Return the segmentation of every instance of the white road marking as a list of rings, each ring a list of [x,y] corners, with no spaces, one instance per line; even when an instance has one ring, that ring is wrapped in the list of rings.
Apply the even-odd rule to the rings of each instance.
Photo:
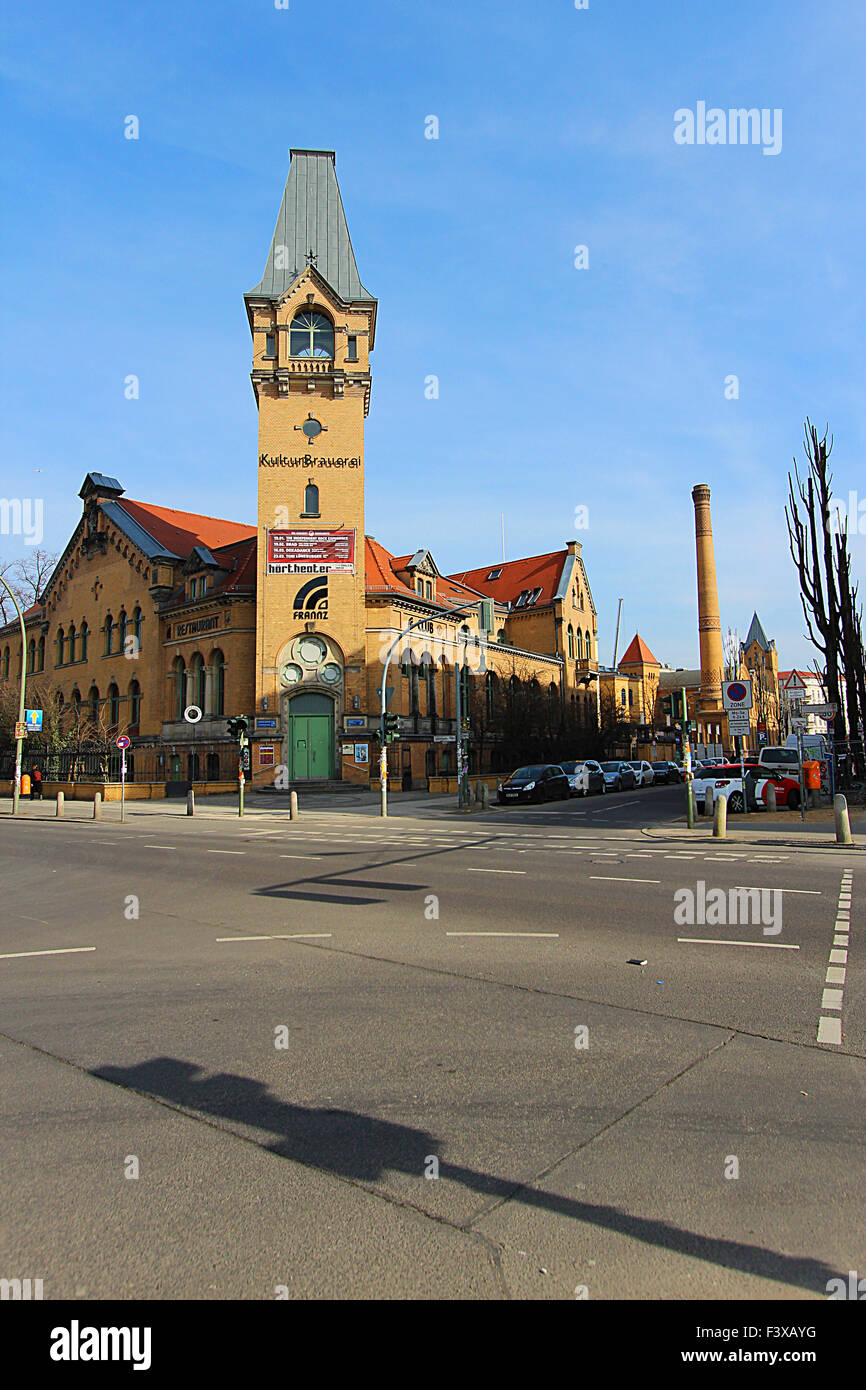
[[[253,941],[308,939],[330,938],[332,933],[305,933],[301,934],[281,934],[254,936],[242,936],[214,939],[221,943],[230,942]]]
[[[277,857],[288,859],[303,860],[319,860],[325,856],[313,854],[312,855],[294,854],[281,854]]]
[[[493,868],[473,868],[469,867],[465,872],[477,872],[503,874],[508,874],[525,875],[528,871],[520,870],[513,870]]]
[[[847,962],[848,954],[847,949],[831,949],[829,957],[830,964],[841,965],[845,965]]]
[[[822,1009],[826,1009],[841,1010],[842,1006],[843,992],[841,989],[832,989],[824,988],[822,999]]]
[[[736,940],[687,938],[676,938],[681,943],[756,947],[777,949],[800,950],[799,945],[777,943]]]
[[[822,895],[822,890],[797,890],[786,888],[771,888],[766,885],[760,887],[740,885],[735,885],[736,891],[768,891],[801,895]]]
[[[446,932],[446,936],[457,937],[510,937],[533,938],[558,938],[559,933],[526,932],[482,931],[469,931],[463,932],[451,931]]]
[[[841,1045],[842,1040],[841,1027],[841,1018],[820,1017],[817,1035],[817,1042],[837,1045]]]
[[[846,971],[844,967],[831,965],[826,969],[825,982],[831,985],[844,985],[846,976]]]
[[[142,847],[147,848],[162,850],[176,851],[177,847],[175,846],[171,846],[150,844],[146,844]]]
[[[209,849],[205,851],[209,853],[220,854],[245,855],[246,851],[236,851],[213,849]]]
[[[0,955],[0,959],[9,959],[40,956],[49,956],[59,954],[90,952],[96,951],[96,947],[81,947],[79,948],[60,948],[49,950],[43,950],[12,953],[8,953]]]
[[[622,876],[599,876],[591,875],[589,879],[603,881],[614,881],[639,883],[660,884],[660,880],[637,878]]]

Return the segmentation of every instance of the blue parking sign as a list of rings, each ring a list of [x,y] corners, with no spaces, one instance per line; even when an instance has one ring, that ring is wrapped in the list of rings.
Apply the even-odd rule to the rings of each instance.
[[[43,710],[29,709],[25,711],[25,726],[28,733],[37,733],[42,731],[43,723]]]

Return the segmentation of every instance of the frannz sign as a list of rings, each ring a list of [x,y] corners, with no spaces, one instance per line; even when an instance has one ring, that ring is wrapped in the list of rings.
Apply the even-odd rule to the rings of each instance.
[[[293,607],[295,619],[325,619],[328,615],[328,575],[318,575],[301,586],[295,595]]]

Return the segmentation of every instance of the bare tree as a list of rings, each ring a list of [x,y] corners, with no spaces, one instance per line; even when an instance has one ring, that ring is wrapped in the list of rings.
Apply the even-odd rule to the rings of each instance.
[[[41,599],[42,590],[53,572],[59,558],[57,554],[38,547],[25,557],[14,561],[0,562],[0,572],[13,592],[21,607],[25,611]],[[14,607],[5,588],[0,585],[0,615],[4,624],[16,617]]]

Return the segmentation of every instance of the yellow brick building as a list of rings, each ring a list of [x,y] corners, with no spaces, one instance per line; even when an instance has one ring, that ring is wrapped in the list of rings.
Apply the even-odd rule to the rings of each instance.
[[[37,604],[27,613],[29,704],[45,708],[46,736],[28,747],[52,758],[56,778],[112,776],[115,736],[128,733],[133,781],[153,793],[231,782],[237,777],[237,749],[226,729],[227,715],[246,715],[250,724],[252,780],[258,785],[367,784],[377,776],[383,669],[388,651],[388,710],[399,717],[399,737],[388,749],[391,776],[412,787],[454,771],[458,698],[469,739],[471,771],[484,771],[500,762],[504,726],[532,723],[539,748],[564,728],[597,730],[599,708],[597,617],[580,545],[570,540],[558,551],[442,575],[427,548],[396,556],[365,531],[365,426],[370,400],[378,304],[360,280],[330,151],[294,150],[262,280],[244,296],[252,343],[252,385],[258,413],[258,515],[254,526],[128,499],[122,481],[89,472],[81,489],[83,514]],[[0,631],[0,704],[7,736],[20,667],[20,630],[12,622]]]

